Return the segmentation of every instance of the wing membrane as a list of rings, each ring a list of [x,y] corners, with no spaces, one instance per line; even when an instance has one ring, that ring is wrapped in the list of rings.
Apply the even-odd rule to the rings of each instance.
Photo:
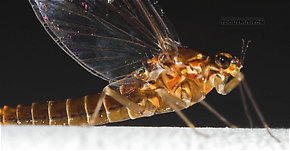
[[[103,0],[29,0],[36,15],[49,34],[62,49],[76,61],[91,73],[108,81],[115,81],[131,73],[141,66],[143,61],[161,51],[166,51],[175,47],[180,42],[173,29],[169,29],[165,23],[167,20],[166,16],[161,12],[157,5],[152,4],[150,0],[114,0],[109,1]]]

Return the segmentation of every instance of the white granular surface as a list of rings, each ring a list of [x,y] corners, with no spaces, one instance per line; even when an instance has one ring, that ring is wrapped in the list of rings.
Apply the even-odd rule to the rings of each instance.
[[[191,128],[171,127],[115,127],[101,126],[97,127],[57,126],[1,126],[1,149],[4,150],[60,150],[140,150],[183,150],[204,149],[237,150],[247,149],[248,150],[289,150],[289,129],[271,129],[271,131],[276,137],[280,139],[280,144],[276,141],[267,133],[265,129],[249,129],[237,128],[233,129],[229,128],[196,128],[197,131],[209,136],[206,137],[196,133]]]

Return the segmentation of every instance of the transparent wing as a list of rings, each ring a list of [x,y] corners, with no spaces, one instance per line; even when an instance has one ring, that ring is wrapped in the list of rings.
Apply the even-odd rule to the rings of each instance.
[[[179,40],[168,20],[163,12],[158,7],[156,3],[149,0],[29,0],[30,3],[36,15],[49,34],[62,49],[83,67],[93,74],[106,80],[110,81],[115,81],[126,76],[142,66],[142,62],[148,58],[150,58],[160,51],[168,51],[176,48],[179,43]]]

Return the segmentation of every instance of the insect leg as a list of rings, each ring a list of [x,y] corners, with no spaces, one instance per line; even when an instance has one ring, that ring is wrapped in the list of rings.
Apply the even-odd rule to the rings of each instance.
[[[214,84],[215,88],[219,94],[225,95],[229,93],[231,91],[244,79],[244,76],[241,72],[239,73],[232,79],[229,82],[225,83],[224,83],[222,79],[218,76],[217,75],[214,79]]]
[[[278,142],[279,142],[281,141],[277,138],[270,132],[269,127],[264,118],[259,108],[258,107],[258,106],[251,92],[245,79],[242,82],[243,85],[245,89],[246,93],[248,96],[252,104],[255,109],[255,110],[263,125],[266,129],[269,135],[273,138]]]
[[[157,89],[156,91],[158,94],[162,99],[162,100],[166,100],[166,102],[177,114],[187,125],[188,127],[192,128],[197,134],[207,137],[207,135],[197,131],[197,130],[193,129],[196,127],[195,126],[181,111],[181,109],[185,108],[185,106],[184,105],[179,103],[179,102],[183,102],[180,99],[174,96],[169,93],[164,89]]]
[[[220,77],[216,76],[216,78],[214,80],[214,85],[218,93],[223,94],[221,95],[225,95],[228,93],[240,83],[242,82],[243,87],[244,86],[246,93],[250,100],[253,106],[263,125],[266,129],[269,135],[273,138],[278,142],[280,142],[279,139],[278,139],[270,132],[269,127],[264,118],[262,115],[262,114],[256,103],[256,102],[248,86],[246,81],[245,80],[244,76],[241,72],[237,74],[237,76],[232,79],[232,80],[225,84],[221,79]],[[248,115],[249,115],[249,113],[245,113]],[[242,91],[241,91],[242,93],[244,92]],[[245,111],[247,111],[246,109]]]
[[[125,106],[131,110],[136,113],[140,113],[144,112],[144,109],[142,108],[137,104],[131,101],[127,98],[119,93],[112,89],[107,86],[108,87],[105,87],[103,91],[105,94],[106,95],[111,97],[121,104]]]
[[[131,101],[127,98],[119,93],[112,89],[108,86],[107,86],[104,88],[99,100],[91,119],[89,122],[89,125],[94,125],[96,117],[97,117],[101,107],[104,101],[105,97],[105,96],[109,96],[113,98],[116,101],[123,105],[131,110],[136,113],[140,113],[144,112],[144,108],[143,108],[137,104]]]
[[[227,125],[231,127],[232,128],[237,128],[237,126],[228,121],[226,118],[219,113],[207,103],[204,101],[200,101],[200,103],[204,106],[211,112],[215,115],[222,121]]]
[[[238,85],[243,81],[244,77],[245,76],[241,73],[238,73],[237,76],[232,79],[232,80],[225,84],[221,79],[222,78],[216,77],[214,82],[217,92],[223,95],[225,95],[227,94]],[[243,104],[244,110],[250,124],[250,127],[252,127],[252,119],[248,111],[247,106],[245,99],[245,97],[242,89],[240,84],[240,90]]]
[[[100,110],[104,100],[105,95],[104,91],[103,91],[100,97],[93,113],[89,121],[88,120],[88,125],[91,126],[96,125],[93,123],[96,123],[96,120],[98,116]]]
[[[244,109],[244,111],[246,115],[246,116],[248,119],[250,127],[251,129],[253,126],[253,122],[248,110],[248,106],[247,105],[245,96],[242,85],[240,84],[239,83],[239,88],[241,96]]]

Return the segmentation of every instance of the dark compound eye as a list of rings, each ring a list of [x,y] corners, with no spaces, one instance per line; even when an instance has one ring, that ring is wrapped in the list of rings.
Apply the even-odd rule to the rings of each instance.
[[[223,55],[217,55],[215,59],[215,62],[216,64],[224,69],[228,68],[230,65],[230,59]]]

